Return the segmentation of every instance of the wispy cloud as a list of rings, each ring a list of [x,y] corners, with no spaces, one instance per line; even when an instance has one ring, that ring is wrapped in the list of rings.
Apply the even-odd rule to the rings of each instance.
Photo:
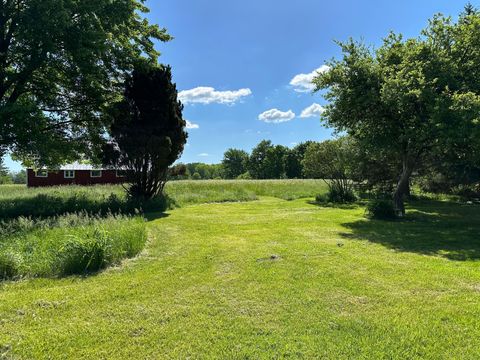
[[[209,104],[214,103],[231,105],[236,103],[242,99],[252,94],[252,92],[249,88],[245,88],[237,90],[231,91],[218,91],[211,87],[198,87],[193,89],[181,91],[178,96],[180,101],[184,104],[192,104],[196,103],[203,104]]]
[[[315,88],[314,84],[311,83],[316,75],[330,71],[330,67],[326,65],[322,65],[322,66],[315,70],[310,73],[302,73],[295,76],[293,78],[290,82],[290,84],[296,92],[312,92]]]
[[[201,153],[197,155],[200,157],[207,157],[210,155],[207,153]]]
[[[281,123],[290,121],[294,119],[296,115],[295,114],[292,110],[289,110],[285,112],[277,109],[275,108],[264,112],[258,116],[258,119],[267,123]]]
[[[301,114],[300,117],[303,118],[320,117],[323,113],[325,110],[326,109],[319,104],[315,103],[310,106],[304,109]]]
[[[185,120],[186,122],[186,128],[189,129],[198,129],[199,127],[199,125],[191,122],[189,120]]]

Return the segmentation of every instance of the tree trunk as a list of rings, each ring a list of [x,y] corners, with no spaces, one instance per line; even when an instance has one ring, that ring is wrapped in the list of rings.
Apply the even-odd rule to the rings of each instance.
[[[403,160],[403,170],[399,180],[395,191],[393,197],[394,205],[397,216],[401,217],[405,217],[405,212],[404,197],[409,190],[410,178],[413,171],[413,165],[406,160]]]

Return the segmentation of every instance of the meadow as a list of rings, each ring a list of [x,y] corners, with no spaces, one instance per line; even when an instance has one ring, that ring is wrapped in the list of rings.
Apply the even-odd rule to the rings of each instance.
[[[320,206],[313,201],[314,196],[326,189],[320,181],[217,181],[171,182],[166,190],[174,205],[168,211],[128,215],[67,215],[32,220],[34,225],[13,225],[17,220],[6,221],[13,229],[2,241],[15,238],[17,242],[42,241],[42,231],[58,232],[61,240],[70,229],[82,228],[86,235],[95,222],[110,222],[103,230],[124,232],[132,226],[144,226],[148,239],[140,255],[88,276],[51,276],[0,282],[0,357],[20,359],[167,358],[269,359],[274,358],[346,358],[425,359],[454,358],[475,359],[480,357],[480,275],[478,269],[480,254],[480,206],[445,200],[415,200],[408,204],[408,216],[402,221],[367,220],[363,203],[348,207]],[[43,194],[59,197],[85,192],[91,203],[109,198],[112,190],[122,202],[121,187],[32,189],[0,187],[0,204],[34,198]],[[13,236],[17,228],[24,229],[21,237]]]

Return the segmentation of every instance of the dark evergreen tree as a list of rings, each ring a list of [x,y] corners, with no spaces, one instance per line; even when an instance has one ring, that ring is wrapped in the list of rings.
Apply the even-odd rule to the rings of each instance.
[[[186,123],[182,117],[183,105],[178,101],[176,85],[172,81],[171,68],[167,66],[159,66],[144,65],[136,68],[126,82],[124,99],[115,105],[111,111],[112,126],[110,131],[111,141],[105,148],[104,155],[105,164],[123,168],[127,170],[129,180],[131,184],[128,190],[130,195],[134,197],[148,199],[162,193],[167,180],[169,167],[178,159],[183,152],[187,137],[185,130]]]

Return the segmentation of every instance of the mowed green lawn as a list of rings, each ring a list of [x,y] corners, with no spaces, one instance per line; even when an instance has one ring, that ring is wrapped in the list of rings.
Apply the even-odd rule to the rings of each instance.
[[[117,267],[86,278],[38,279],[0,283],[0,357],[27,359],[268,359],[274,358],[385,359],[480,359],[480,207],[441,202],[420,202],[410,206],[408,219],[401,222],[367,221],[362,207],[343,209],[313,205],[308,199],[285,200],[271,197],[261,197],[256,201],[236,203],[195,204],[172,210],[164,214],[150,214],[148,226],[150,241],[142,255]]]

